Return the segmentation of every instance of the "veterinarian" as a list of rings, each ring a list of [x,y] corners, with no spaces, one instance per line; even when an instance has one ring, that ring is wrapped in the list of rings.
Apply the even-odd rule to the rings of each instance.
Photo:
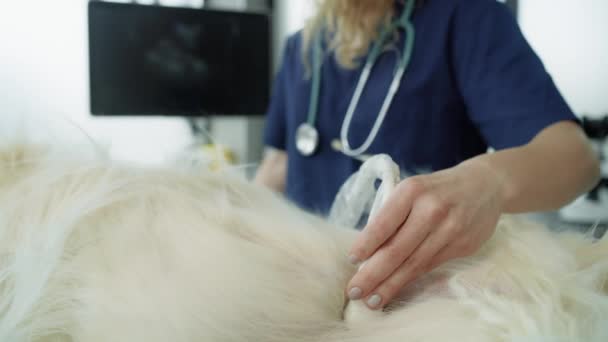
[[[288,198],[304,209],[320,214],[327,213],[340,186],[360,165],[365,156],[383,153],[390,155],[404,170],[418,174],[401,182],[387,204],[365,228],[352,248],[349,260],[355,264],[367,259],[366,265],[350,281],[346,293],[353,300],[364,300],[371,309],[380,309],[412,280],[448,260],[473,254],[492,235],[500,214],[557,209],[588,190],[598,181],[598,163],[576,119],[538,57],[523,36],[513,15],[506,6],[493,0],[374,0],[324,0],[316,17],[303,30],[288,39],[267,115],[265,141],[268,148],[255,180],[285,194]],[[486,153],[489,146],[497,152]]]

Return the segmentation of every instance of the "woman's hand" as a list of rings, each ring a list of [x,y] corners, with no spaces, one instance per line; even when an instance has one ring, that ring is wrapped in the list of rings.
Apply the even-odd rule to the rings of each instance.
[[[410,282],[448,260],[470,255],[478,250],[483,243],[491,237],[502,211],[504,190],[503,177],[482,161],[472,159],[453,168],[430,174],[410,177],[400,183],[383,207],[363,231],[356,241],[351,251],[350,261],[356,264],[365,260],[364,265],[347,286],[347,294],[351,300],[363,299],[371,309],[378,309],[384,306]]]

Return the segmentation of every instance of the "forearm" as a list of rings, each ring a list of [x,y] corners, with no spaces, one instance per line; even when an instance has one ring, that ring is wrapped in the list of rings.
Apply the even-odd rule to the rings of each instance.
[[[284,192],[285,187],[287,164],[287,156],[285,152],[274,149],[266,149],[264,157],[255,175],[254,182],[257,184],[263,185],[277,192]]]
[[[527,145],[480,156],[467,161],[463,165],[476,165],[487,168],[489,172],[495,172],[502,181],[503,211],[507,213],[554,210],[568,203],[581,194],[591,189],[597,182],[599,178],[599,162],[581,129],[572,122],[563,122],[551,126],[541,132]]]

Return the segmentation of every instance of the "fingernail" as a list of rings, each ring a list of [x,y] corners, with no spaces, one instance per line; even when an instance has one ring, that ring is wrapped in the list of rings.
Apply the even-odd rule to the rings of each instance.
[[[354,255],[350,255],[348,258],[349,262],[353,265],[357,265],[360,262],[358,258]]]
[[[381,295],[375,294],[369,298],[367,302],[367,303],[370,307],[375,308],[380,305],[380,304],[382,301]]]
[[[360,299],[362,295],[362,290],[356,286],[349,291],[348,296],[350,300],[356,300]]]

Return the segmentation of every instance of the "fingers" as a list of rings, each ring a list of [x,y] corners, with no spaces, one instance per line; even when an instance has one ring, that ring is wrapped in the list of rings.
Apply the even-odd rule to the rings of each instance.
[[[426,216],[416,211],[412,213],[404,227],[385,244],[376,251],[371,258],[367,260],[362,268],[355,274],[347,288],[349,297],[353,301],[367,296],[379,284],[391,275],[428,235],[428,231],[425,224]]]
[[[347,289],[350,299],[355,300],[369,295],[378,285],[384,281],[403,264],[406,259],[411,263],[416,259],[416,263],[427,264],[448,239],[441,234],[429,234],[441,225],[448,212],[434,199],[428,198],[422,200],[415,206],[403,227],[389,241],[379,248],[352,279]],[[413,252],[422,245],[426,245],[422,248],[422,254]],[[440,239],[437,243],[431,236],[436,236]],[[368,300],[376,301],[377,297],[373,297]]]
[[[470,243],[468,238],[453,239],[459,232],[457,226],[447,223],[441,229],[429,235],[418,247],[414,252],[397,270],[372,292],[365,300],[367,305],[371,309],[378,309],[383,307],[389,303],[398,293],[410,283],[426,273],[431,271],[440,266],[444,263],[451,260],[468,256],[474,253],[476,249],[474,244]]]
[[[387,304],[408,284],[423,274],[432,270],[435,266],[435,260],[440,260],[433,257],[443,250],[446,250],[449,242],[450,233],[448,228],[431,233],[405,261],[387,278],[365,298],[366,303],[370,309],[378,309],[383,307]]]
[[[368,259],[379,248],[388,241],[403,224],[410,213],[414,201],[423,191],[423,184],[414,178],[411,178],[399,184],[384,206],[379,212],[370,222],[361,233],[354,243],[349,256],[350,261],[355,264]]]
[[[441,249],[437,252],[430,262],[428,269],[433,270],[449,260],[453,259],[452,254],[454,254],[450,251],[447,250],[451,247],[448,244]]]

